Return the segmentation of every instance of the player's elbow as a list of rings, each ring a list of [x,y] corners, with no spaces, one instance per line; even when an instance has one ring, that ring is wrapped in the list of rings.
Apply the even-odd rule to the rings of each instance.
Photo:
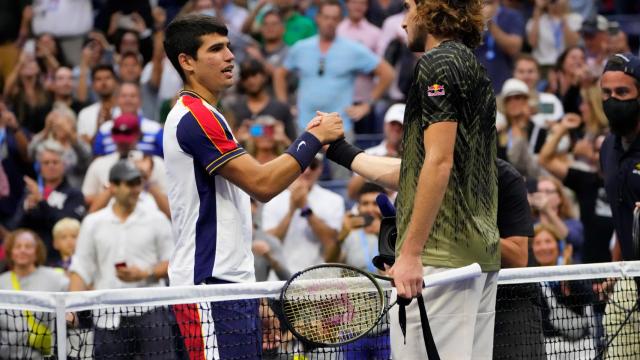
[[[262,184],[258,184],[251,192],[252,198],[261,202],[266,203],[273,199],[278,193],[278,192],[268,186],[263,182]]]

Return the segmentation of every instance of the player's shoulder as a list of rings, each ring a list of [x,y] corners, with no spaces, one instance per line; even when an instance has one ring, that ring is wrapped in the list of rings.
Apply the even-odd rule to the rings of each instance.
[[[458,69],[458,71],[464,71],[465,69],[469,69],[469,65],[476,62],[476,58],[470,48],[457,41],[446,41],[438,46],[425,52],[418,60],[418,66],[423,73],[437,73],[442,71],[445,69]]]

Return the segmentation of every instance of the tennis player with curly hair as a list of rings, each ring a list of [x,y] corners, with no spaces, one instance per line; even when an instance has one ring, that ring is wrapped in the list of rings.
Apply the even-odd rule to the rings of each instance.
[[[405,0],[406,14],[403,26],[407,33],[409,48],[415,52],[424,52],[416,65],[414,80],[408,96],[404,122],[403,155],[400,163],[391,159],[369,156],[344,141],[334,142],[328,150],[327,157],[372,181],[399,190],[396,203],[398,235],[395,264],[388,272],[393,276],[398,295],[405,298],[416,297],[422,288],[423,276],[477,262],[483,270],[481,277],[445,286],[429,288],[422,291],[436,346],[442,359],[491,359],[493,338],[497,276],[500,265],[499,236],[497,228],[497,183],[495,114],[496,102],[492,86],[486,72],[473,54],[473,49],[479,45],[483,29],[482,0]],[[406,309],[406,336],[401,332],[397,306],[391,312],[392,355],[394,359],[427,359],[417,302],[413,301]]]

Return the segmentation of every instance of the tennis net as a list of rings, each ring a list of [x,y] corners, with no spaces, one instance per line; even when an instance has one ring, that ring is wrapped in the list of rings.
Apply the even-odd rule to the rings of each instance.
[[[207,359],[211,358],[232,359],[248,358],[304,360],[319,359],[390,359],[389,324],[386,318],[366,337],[344,346],[320,348],[298,341],[285,327],[279,304],[279,295],[283,282],[264,283],[80,292],[76,293],[59,293],[0,291],[0,358],[27,359]],[[637,303],[638,293],[634,277],[640,277],[640,262],[613,263],[515,269],[500,271],[496,313],[494,359],[640,359],[640,314]],[[391,295],[390,284],[382,282],[387,294]],[[437,281],[448,282],[452,278],[442,277]]]

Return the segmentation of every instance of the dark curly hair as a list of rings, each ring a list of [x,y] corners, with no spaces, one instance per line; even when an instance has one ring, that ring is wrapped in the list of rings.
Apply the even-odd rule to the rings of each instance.
[[[415,21],[431,35],[438,38],[449,38],[459,40],[468,47],[472,49],[476,48],[481,44],[484,25],[484,21],[482,13],[482,0],[416,0],[417,14]]]

